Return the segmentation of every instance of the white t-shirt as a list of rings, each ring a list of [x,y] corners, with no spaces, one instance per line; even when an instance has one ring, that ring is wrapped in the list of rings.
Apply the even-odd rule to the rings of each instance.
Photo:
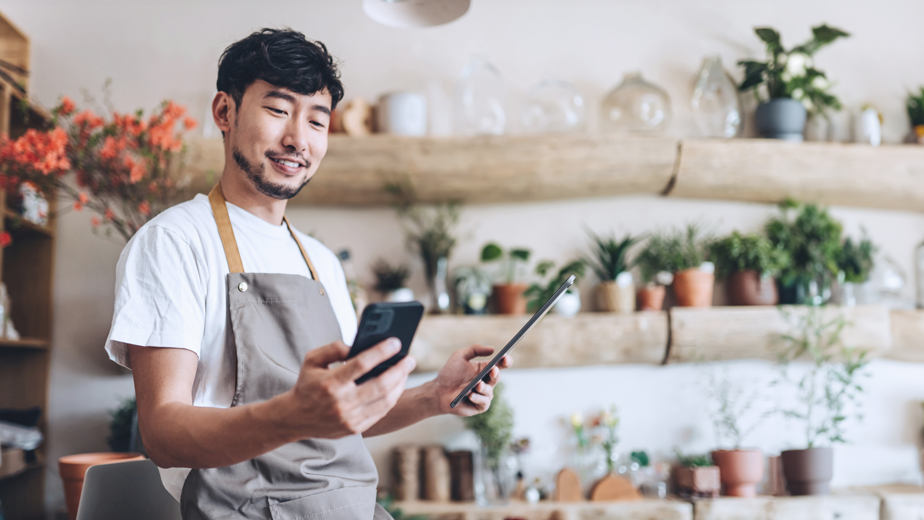
[[[131,369],[126,344],[187,349],[198,355],[197,373],[192,388],[193,405],[226,408],[231,405],[235,383],[235,358],[233,341],[228,332],[226,276],[229,268],[208,198],[200,193],[194,199],[171,208],[154,218],[136,233],[122,252],[117,266],[114,315],[105,348],[111,360]],[[227,207],[245,272],[296,274],[310,278],[310,271],[286,225],[273,225],[229,202]],[[357,321],[341,265],[335,254],[315,239],[296,231],[328,293],[345,342],[351,344],[357,330]],[[189,469],[160,469],[165,487],[177,500]]]

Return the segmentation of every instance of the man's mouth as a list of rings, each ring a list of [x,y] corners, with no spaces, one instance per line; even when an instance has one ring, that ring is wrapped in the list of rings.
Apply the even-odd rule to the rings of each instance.
[[[274,158],[270,157],[271,160],[277,163],[290,168],[298,168],[306,166],[299,162],[278,158]]]

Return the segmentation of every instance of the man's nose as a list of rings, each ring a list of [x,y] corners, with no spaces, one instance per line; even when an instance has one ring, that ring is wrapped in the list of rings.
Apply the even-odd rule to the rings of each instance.
[[[293,119],[287,127],[281,144],[288,149],[300,153],[306,153],[309,146],[309,129],[307,123],[298,121]]]

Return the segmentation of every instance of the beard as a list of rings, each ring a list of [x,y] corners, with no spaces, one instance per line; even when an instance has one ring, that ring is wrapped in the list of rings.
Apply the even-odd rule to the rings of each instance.
[[[266,176],[265,165],[261,163],[259,166],[255,166],[247,160],[247,159],[237,147],[233,147],[233,158],[238,167],[243,171],[254,186],[259,192],[265,195],[276,199],[285,200],[290,199],[299,193],[304,186],[310,181],[310,177],[306,178],[302,184],[295,188],[270,181]],[[269,153],[265,157],[270,158]]]

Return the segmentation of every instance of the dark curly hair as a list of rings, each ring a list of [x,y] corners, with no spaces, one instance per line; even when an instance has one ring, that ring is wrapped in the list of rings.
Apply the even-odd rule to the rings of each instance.
[[[225,49],[219,61],[217,85],[218,91],[229,93],[239,107],[245,90],[256,80],[263,80],[275,86],[286,88],[298,94],[310,95],[326,90],[330,93],[333,110],[344,96],[343,88],[336,63],[323,43],[308,41],[302,33],[289,29],[276,29],[264,28],[232,44]]]

